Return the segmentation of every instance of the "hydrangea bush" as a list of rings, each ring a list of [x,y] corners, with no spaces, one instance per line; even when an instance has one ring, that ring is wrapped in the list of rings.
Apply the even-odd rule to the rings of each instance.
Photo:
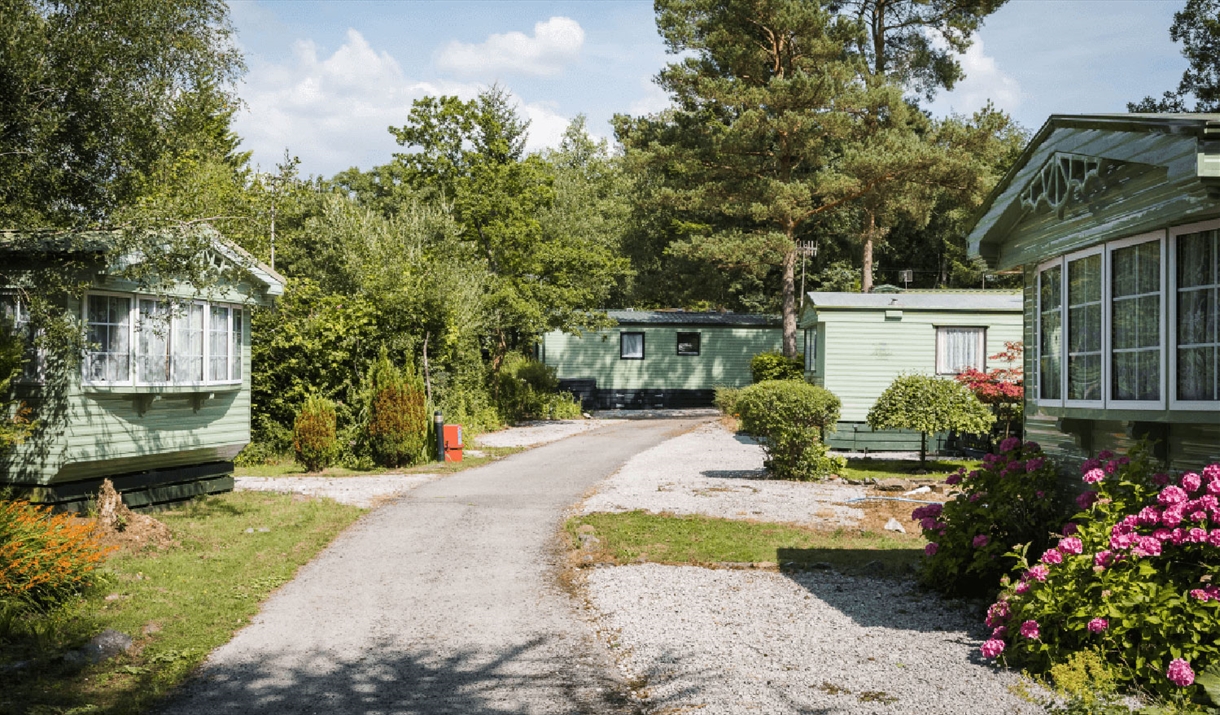
[[[1086,490],[1075,500],[1080,510],[1045,549],[1034,547],[1019,554],[1019,577],[1004,580],[1004,589],[986,617],[993,636],[982,645],[982,654],[1040,672],[1086,649],[1100,653],[1126,683],[1172,700],[1182,701],[1202,696],[1195,686],[1197,675],[1220,664],[1220,492],[1220,465],[1210,465],[1201,474],[1189,472],[1175,479],[1158,470],[1146,445],[1140,445],[1124,458],[1105,452],[1081,466]]]
[[[1033,548],[1045,547],[1050,542],[1050,534],[1062,522],[1063,512],[1053,497],[1057,481],[1056,471],[1036,443],[1010,438],[1000,442],[998,453],[986,455],[980,468],[973,471],[960,470],[945,481],[959,490],[955,497],[944,504],[931,504],[917,508],[911,518],[920,522],[927,544],[920,570],[920,580],[925,585],[949,595],[993,595],[1001,578],[1016,565],[1016,557],[1011,553],[1018,544],[1033,544]]]

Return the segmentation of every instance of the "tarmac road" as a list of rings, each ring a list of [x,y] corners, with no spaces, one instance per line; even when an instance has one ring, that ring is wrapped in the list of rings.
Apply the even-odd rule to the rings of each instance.
[[[169,715],[216,713],[456,714],[635,713],[610,658],[577,613],[556,579],[561,560],[554,535],[566,510],[633,455],[694,427],[707,418],[629,421],[597,429],[424,485],[360,520],[274,595],[251,624],[211,655],[201,671],[162,710]]]

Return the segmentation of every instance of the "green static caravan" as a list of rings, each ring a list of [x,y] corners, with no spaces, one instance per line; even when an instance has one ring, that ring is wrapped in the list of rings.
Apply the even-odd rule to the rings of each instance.
[[[74,511],[86,507],[104,479],[109,477],[131,507],[147,506],[233,488],[233,458],[250,441],[250,309],[266,305],[283,292],[284,279],[209,228],[201,231],[202,254],[216,271],[207,289],[175,281],[158,281],[155,292],[120,277],[139,259],[112,253],[116,233],[71,234],[76,241],[69,257],[58,239],[40,241],[36,232],[0,234],[0,306],[6,319],[0,323],[23,333],[32,346],[36,331],[22,286],[56,268],[69,265],[85,291],[54,302],[82,335],[82,355],[58,358],[31,346],[22,374],[14,383],[13,396],[30,407],[39,424],[32,436],[0,456],[0,487],[8,487],[14,494]]]
[[[1157,441],[1163,457],[1175,468],[1196,467],[1220,459],[1220,340],[1217,332],[1220,243],[1220,114],[1052,115],[983,205],[969,238],[970,252],[997,269],[1020,269],[1024,272],[1025,402],[1025,433],[1068,468],[1105,449],[1123,449],[1142,436]]]
[[[578,395],[587,409],[638,408],[674,408],[712,405],[715,387],[741,387],[751,384],[750,360],[759,353],[782,349],[782,330],[779,316],[711,312],[610,310],[606,314],[617,322],[617,327],[575,335],[556,331],[546,333],[541,344],[540,359],[555,369],[563,387]],[[798,351],[803,351],[803,338],[798,332]]]
[[[987,357],[1004,351],[1006,343],[1021,340],[1021,296],[1014,292],[974,290],[877,293],[808,292],[799,323],[806,346],[806,369],[809,380],[828,389],[842,401],[841,418],[836,430],[826,438],[831,448],[858,451],[912,451],[920,448],[920,434],[893,430],[873,432],[865,420],[880,394],[900,375],[910,373],[940,375],[950,379],[968,367],[983,370],[1005,365],[990,364]],[[939,435],[928,448],[942,449],[945,435]]]

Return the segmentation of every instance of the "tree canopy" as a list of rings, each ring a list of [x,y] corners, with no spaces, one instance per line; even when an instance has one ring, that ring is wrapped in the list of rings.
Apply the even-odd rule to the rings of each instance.
[[[1148,96],[1138,102],[1128,103],[1130,112],[1214,112],[1220,110],[1220,0],[1187,0],[1185,7],[1175,14],[1170,30],[1170,37],[1176,43],[1182,43],[1182,54],[1189,62],[1176,89],[1165,91],[1160,99]]]

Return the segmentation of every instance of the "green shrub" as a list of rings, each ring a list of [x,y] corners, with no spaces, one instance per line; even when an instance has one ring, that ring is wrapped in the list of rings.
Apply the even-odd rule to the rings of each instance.
[[[750,361],[752,382],[756,384],[767,381],[778,380],[804,380],[804,367],[803,356],[799,355],[795,358],[789,358],[778,352],[766,352],[755,355]]]
[[[92,521],[86,522],[66,514],[52,515],[48,509],[22,501],[0,501],[0,610],[9,614],[27,612],[44,613],[60,606],[96,582],[99,577],[98,570],[110,549],[102,545],[100,536]]]
[[[732,417],[738,417],[738,412],[737,403],[741,393],[741,388],[725,387],[715,387],[714,405],[725,415]]]
[[[312,394],[306,400],[295,420],[293,444],[296,458],[307,471],[318,471],[330,465],[337,454],[338,446],[336,435],[336,414],[334,404],[329,400]]]
[[[1021,551],[1018,579],[1006,580],[999,601],[989,609],[988,624],[997,630],[984,646],[984,653],[1040,673],[1084,651],[1096,651],[1123,682],[1180,705],[1205,695],[1194,681],[1220,666],[1220,529],[1207,529],[1220,519],[1220,465],[1209,465],[1201,475],[1188,472],[1176,480],[1158,470],[1147,445],[1142,443],[1121,459],[1105,451],[1082,466],[1086,490],[1077,499],[1078,512],[1051,549]]]
[[[371,366],[366,380],[367,410],[367,432],[372,459],[376,464],[386,467],[408,466],[424,460],[428,447],[429,420],[423,379],[412,371],[407,376],[391,362],[383,350],[378,360]]]
[[[582,415],[580,405],[570,393],[558,391],[558,382],[554,368],[516,353],[510,353],[505,358],[495,379],[495,394],[501,417],[509,423],[533,419],[576,419]]]
[[[928,543],[918,576],[923,585],[951,596],[991,596],[998,590],[1001,577],[1015,567],[1016,559],[1009,554],[1017,545],[1032,544],[1035,549],[1044,548],[1050,541],[1050,533],[1062,525],[1065,514],[1054,496],[1058,480],[1057,471],[1035,443],[1021,444],[1020,439],[1010,438],[1001,442],[998,453],[986,455],[980,468],[967,474],[963,468],[946,479],[948,485],[957,485],[958,493],[944,505],[933,503],[914,510],[911,518],[919,521]]]
[[[776,478],[806,480],[818,479],[841,471],[847,465],[843,458],[831,455],[821,440],[826,430],[833,430],[840,413],[840,400],[826,389],[795,380],[773,380],[759,383],[741,390],[736,403],[743,431],[759,439],[767,456],[765,466]]]
[[[987,432],[995,421],[995,415],[964,385],[951,380],[916,374],[901,375],[881,394],[867,416],[867,422],[874,430],[891,429],[906,429],[921,432],[920,462],[925,463],[927,434],[950,430],[975,434]]]

